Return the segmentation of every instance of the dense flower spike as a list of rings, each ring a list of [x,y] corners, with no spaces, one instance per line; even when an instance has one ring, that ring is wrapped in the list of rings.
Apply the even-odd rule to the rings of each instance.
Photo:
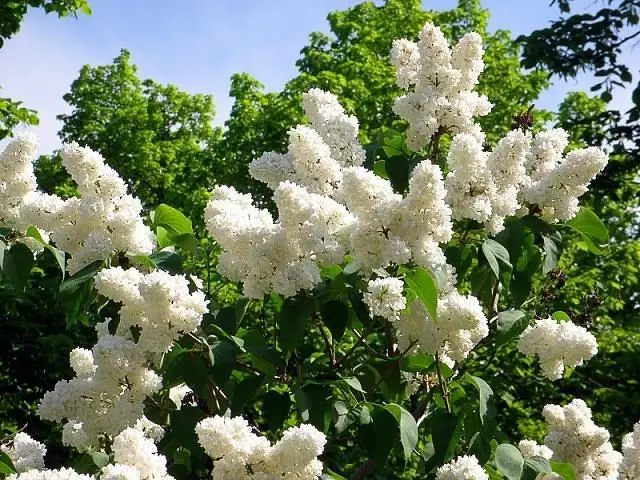
[[[0,451],[5,452],[11,460],[18,473],[26,472],[30,470],[42,470],[44,467],[44,457],[46,453],[46,446],[35,440],[25,433],[19,431],[13,439],[11,447],[4,446],[0,447]]]
[[[475,456],[461,456],[438,468],[436,475],[436,480],[488,480],[489,476],[483,470]]]
[[[42,418],[58,422],[67,421],[63,429],[63,442],[80,450],[98,444],[103,435],[115,436],[128,427],[133,427],[143,416],[144,399],[161,388],[162,380],[150,367],[150,358],[155,354],[164,354],[181,334],[195,331],[207,309],[208,302],[200,291],[189,292],[189,283],[184,276],[174,276],[159,270],[146,275],[134,269],[125,270],[118,267],[100,271],[94,282],[99,293],[122,304],[119,313],[119,324],[114,336],[103,330],[93,350],[76,349],[71,353],[70,362],[77,376],[72,380],[58,382],[53,391],[46,394],[40,403],[38,412]],[[137,342],[132,335],[132,326],[138,330]]]
[[[259,480],[281,478],[293,478],[305,480],[315,480],[322,472],[322,465],[316,458],[323,453],[326,437],[313,426],[305,424],[287,429],[280,440],[272,446],[266,438],[254,434],[247,421],[240,417],[226,417],[216,416],[200,421],[196,427],[199,442],[206,452],[215,461],[212,475],[214,479],[252,479]]]
[[[429,161],[422,161],[412,172],[407,197],[395,193],[389,182],[360,166],[364,160],[364,151],[357,141],[357,121],[344,113],[335,96],[314,88],[303,97],[303,104],[312,126],[298,126],[290,132],[289,154],[268,153],[253,162],[250,169],[255,178],[265,182],[273,189],[279,217],[276,222],[267,211],[256,208],[249,195],[241,194],[229,187],[215,187],[205,213],[207,228],[224,249],[217,269],[230,280],[243,282],[245,295],[259,298],[273,290],[290,297],[302,290],[311,289],[320,282],[320,266],[342,262],[346,253],[350,254],[365,276],[374,268],[405,263],[412,259],[432,271],[447,269],[444,256],[438,244],[448,241],[452,235],[451,211],[445,202],[446,193],[441,170]]]
[[[364,295],[364,301],[369,308],[371,317],[376,316],[380,316],[392,322],[398,319],[400,313],[406,306],[406,300],[403,294],[403,281],[397,278],[390,277],[386,278],[379,278],[368,282],[368,290]]]
[[[581,480],[614,480],[618,478],[618,469],[623,457],[619,452],[615,451],[609,441],[609,432],[605,429],[596,425],[591,418],[591,411],[583,400],[575,399],[564,407],[557,405],[546,405],[542,413],[549,426],[549,431],[544,441],[545,445],[553,451],[552,460],[571,463],[576,470],[576,479]]]
[[[67,269],[73,274],[92,262],[106,259],[116,251],[135,255],[152,253],[155,239],[149,228],[144,225],[140,216],[142,206],[139,200],[128,194],[126,185],[114,170],[105,164],[101,156],[87,148],[82,148],[74,143],[63,146],[61,153],[63,164],[76,183],[81,196],[63,200],[55,196],[38,192],[32,162],[37,146],[35,138],[30,135],[25,135],[10,143],[0,157],[0,223],[12,223],[18,230],[24,232],[31,224],[40,229],[45,240],[49,235],[58,248],[70,254]]]
[[[518,340],[518,348],[524,355],[538,355],[541,367],[545,376],[551,380],[556,380],[562,378],[565,366],[574,367],[581,365],[584,361],[593,357],[597,352],[597,343],[595,337],[583,327],[576,325],[570,321],[559,323],[551,318],[536,320],[535,325],[527,327]]]
[[[93,476],[77,473],[73,470],[69,468],[60,468],[62,469],[50,470],[31,470],[24,473],[9,475],[5,480],[96,480]]]
[[[442,296],[438,301],[437,322],[430,315],[421,301],[416,298],[406,311],[402,313],[395,325],[398,330],[398,340],[401,351],[415,345],[424,352],[433,355],[438,354],[444,362],[450,364],[464,359],[480,340],[488,335],[488,326],[486,318],[477,299],[472,296],[463,296],[454,290]]]
[[[393,107],[394,112],[409,123],[407,134],[407,143],[410,148],[418,150],[426,146],[436,133],[448,131],[455,134],[467,132],[472,128],[474,117],[486,115],[491,110],[491,105],[487,98],[473,91],[480,73],[484,70],[482,40],[478,33],[468,33],[462,37],[452,52],[441,30],[428,22],[421,31],[417,44],[403,39],[394,42],[391,54],[392,62],[396,68],[397,85],[408,91],[413,86],[412,91],[397,99]]]
[[[633,431],[625,435],[622,440],[622,451],[623,457],[620,469],[620,476],[621,480],[635,480],[640,478],[640,421],[634,425]]]

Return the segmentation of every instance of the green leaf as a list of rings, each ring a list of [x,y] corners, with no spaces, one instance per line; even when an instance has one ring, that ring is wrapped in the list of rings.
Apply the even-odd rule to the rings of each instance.
[[[386,160],[385,165],[386,171],[388,174],[390,183],[395,191],[401,194],[407,190],[409,183],[409,160],[403,155],[398,156],[394,156]]]
[[[292,351],[302,342],[305,330],[311,315],[315,310],[315,304],[312,300],[297,298],[287,298],[283,304],[278,320],[281,346],[285,350]]]
[[[168,249],[158,251],[151,254],[147,257],[159,268],[173,274],[178,274],[183,272],[182,264],[182,257],[173,251]]]
[[[399,428],[399,424],[393,413],[385,408],[374,408],[371,414],[371,423],[360,425],[359,432],[359,436],[360,442],[368,452],[371,459],[375,461],[380,468],[385,464],[390,452],[397,443]]]
[[[391,403],[384,406],[384,408],[391,412],[398,422],[400,431],[400,438],[405,458],[406,461],[411,457],[413,450],[416,446],[418,441],[418,428],[415,419],[409,412],[399,405]]]
[[[16,471],[12,461],[8,454],[0,450],[0,474],[10,475],[16,473]]]
[[[502,444],[497,447],[495,454],[495,462],[498,469],[503,474],[510,480],[519,480],[522,474],[524,463],[524,459],[520,451],[515,446],[508,444]]]
[[[282,427],[283,424],[288,417],[291,406],[291,400],[289,392],[279,392],[275,390],[271,390],[265,394],[263,402],[263,413],[269,430],[275,431]]]
[[[481,248],[482,251],[488,263],[490,268],[495,275],[496,279],[500,279],[500,263],[501,263],[510,270],[512,269],[509,254],[505,247],[493,239],[487,239]]]
[[[419,354],[404,357],[400,359],[400,367],[402,371],[408,372],[419,373],[427,371],[433,365],[435,361],[433,357],[429,355],[418,353]]]
[[[571,321],[571,317],[566,313],[563,311],[555,311],[551,316],[551,318],[557,321]]]
[[[174,451],[173,455],[174,465],[180,465],[184,466],[188,473],[192,471],[192,467],[191,452],[190,450],[183,447],[180,447]]]
[[[535,480],[539,474],[551,474],[552,470],[549,462],[546,458],[539,456],[534,456],[525,459],[523,469],[522,480]]]
[[[543,266],[543,272],[545,275],[555,267],[561,256],[563,248],[561,233],[557,231],[547,235],[543,234],[542,236],[545,255]]]
[[[154,227],[162,227],[170,233],[176,235],[193,234],[192,222],[178,210],[165,204],[161,204],[156,208],[154,216]]]
[[[482,378],[469,375],[470,382],[475,386],[479,394],[479,414],[481,422],[484,423],[492,418],[494,413],[489,407],[493,396],[493,391],[491,388]]]
[[[34,264],[33,253],[24,243],[15,243],[9,250],[5,250],[2,260],[2,271],[14,288],[19,291],[23,291],[26,286]]]
[[[63,280],[65,276],[65,253],[59,249],[55,248],[50,245],[45,241],[37,228],[33,226],[29,226],[25,232],[27,236],[33,238],[53,255],[60,268],[62,275]]]
[[[367,393],[363,388],[359,380],[355,377],[345,377],[347,378],[342,378],[341,380],[354,390],[361,393]]]
[[[404,279],[406,284],[417,296],[423,303],[434,322],[437,320],[437,308],[438,294],[434,279],[432,277],[423,267],[417,267],[406,274]]]
[[[321,305],[320,310],[323,322],[327,327],[331,333],[333,339],[337,342],[341,340],[348,324],[349,316],[349,309],[341,300],[333,300]]]
[[[385,164],[386,164],[385,160],[380,160],[374,163],[373,172],[378,176],[382,178],[387,179],[389,178],[388,173],[387,173]]]
[[[20,291],[24,290],[29,279],[30,273],[34,263],[34,257],[32,251],[25,245],[21,243],[15,243],[9,250],[5,250],[2,263],[2,270],[7,279],[16,290]]]
[[[240,415],[244,406],[252,400],[253,400],[256,394],[262,385],[264,380],[264,375],[249,375],[237,384],[236,383],[231,403],[231,411],[232,415]]]
[[[565,480],[576,480],[576,475],[575,468],[571,464],[567,463],[563,463],[555,462],[551,461],[550,463],[552,471],[557,474],[561,476]]]
[[[82,287],[88,282],[91,281],[104,265],[104,261],[95,261],[74,274],[61,283],[60,288],[60,292],[63,294],[72,294]]]
[[[101,468],[105,466],[109,463],[110,459],[109,460],[109,455],[103,452],[99,451],[95,451],[90,453],[94,464],[98,467]]]
[[[519,310],[511,310],[509,311],[504,311],[499,313],[497,319],[497,328],[498,334],[496,338],[496,347],[503,345],[509,342],[514,338],[520,335],[525,330],[529,323],[529,320],[523,312]]]
[[[575,230],[580,233],[589,251],[596,254],[602,254],[609,243],[609,234],[607,229],[603,222],[598,218],[596,214],[586,207],[582,207],[578,213],[573,219],[569,220],[566,224]]]

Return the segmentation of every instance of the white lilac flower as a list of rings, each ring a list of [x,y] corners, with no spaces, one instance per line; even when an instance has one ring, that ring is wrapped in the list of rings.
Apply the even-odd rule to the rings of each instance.
[[[35,440],[25,433],[19,432],[14,436],[11,447],[1,446],[0,450],[8,455],[12,462],[18,473],[26,472],[30,470],[40,470],[44,469],[44,457],[47,450],[45,445]]]
[[[625,435],[622,440],[622,451],[623,457],[620,469],[620,476],[621,480],[637,480],[640,476],[640,421],[634,425],[633,431]]]
[[[315,480],[322,472],[322,464],[316,459],[323,452],[326,441],[325,435],[312,426],[305,424],[285,430],[281,439],[273,445],[265,438],[255,434],[247,421],[240,417],[233,418],[217,416],[202,420],[196,427],[199,443],[214,461],[212,475],[214,479],[239,478],[267,479],[276,478],[293,478],[305,480]],[[254,476],[247,475],[250,470]]]
[[[594,336],[584,328],[569,321],[559,323],[551,318],[536,320],[534,325],[529,327],[520,335],[517,346],[520,352],[526,355],[537,355],[544,375],[551,380],[556,380],[562,377],[565,366],[574,367],[582,365],[584,361],[593,357],[597,352],[597,342]]]
[[[560,462],[570,463],[576,470],[576,479],[581,480],[616,480],[618,476],[618,470],[623,456],[614,450],[609,440],[609,432],[605,429],[596,425],[591,418],[591,411],[583,400],[575,399],[564,407],[557,405],[546,405],[543,410],[544,417],[548,424],[549,431],[544,440],[545,445],[553,451],[552,460]]]
[[[368,290],[364,295],[364,302],[369,308],[370,316],[380,316],[392,322],[398,319],[401,311],[406,307],[406,300],[403,294],[403,283],[401,279],[391,277],[379,278],[368,282]]]
[[[436,480],[488,480],[489,476],[483,470],[475,456],[461,456],[438,468],[436,472]]]

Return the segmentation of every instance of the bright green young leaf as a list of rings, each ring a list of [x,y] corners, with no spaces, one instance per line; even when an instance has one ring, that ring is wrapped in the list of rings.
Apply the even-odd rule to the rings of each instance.
[[[160,204],[155,211],[154,220],[154,227],[162,227],[170,233],[176,235],[193,234],[192,222],[178,210],[165,204]]]
[[[552,471],[557,474],[561,476],[565,480],[576,480],[576,473],[574,468],[571,464],[567,463],[563,463],[555,462],[551,461],[550,463]]]
[[[555,311],[551,316],[551,318],[557,321],[571,321],[571,317],[566,313],[563,311]]]
[[[417,267],[406,274],[404,278],[407,287],[411,289],[423,303],[432,319],[436,322],[437,314],[437,306],[438,294],[434,279],[432,277],[423,267]]]
[[[495,454],[495,462],[498,469],[503,474],[510,480],[520,480],[523,471],[524,459],[520,451],[515,446],[508,444],[502,444],[497,447]]]
[[[16,473],[16,471],[12,461],[8,454],[3,451],[0,451],[0,474],[9,475]]]
[[[602,254],[609,243],[609,234],[607,228],[594,212],[583,206],[578,213],[573,219],[569,220],[566,224],[575,230],[580,233],[589,251],[596,254]]]

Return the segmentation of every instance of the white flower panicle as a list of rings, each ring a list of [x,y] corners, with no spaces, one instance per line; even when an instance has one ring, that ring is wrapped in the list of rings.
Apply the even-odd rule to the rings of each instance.
[[[390,277],[385,278],[379,278],[368,282],[368,290],[364,295],[364,302],[369,308],[371,317],[378,316],[382,317],[392,322],[398,319],[401,311],[405,309],[406,305],[406,300],[403,294],[403,283],[401,279]]]
[[[436,480],[488,480],[489,478],[488,474],[483,469],[475,456],[461,456],[438,468],[436,472]]]
[[[569,463],[575,468],[577,480],[616,480],[618,476],[618,470],[623,456],[614,450],[609,440],[609,432],[605,429],[596,425],[591,418],[591,411],[583,400],[575,399],[564,407],[557,405],[546,405],[543,410],[543,415],[549,426],[549,432],[544,440],[545,445],[553,451],[552,460]]]
[[[225,417],[217,416],[203,420],[196,425],[196,432],[200,444],[208,455],[214,460],[213,479],[245,479],[266,480],[280,478],[293,478],[307,480],[315,479],[322,474],[322,464],[316,458],[323,453],[326,437],[313,426],[305,424],[287,429],[280,440],[273,445],[265,438],[255,434],[247,421],[240,417]]]
[[[417,44],[403,39],[394,42],[391,54],[393,63],[396,68],[396,81],[401,88],[408,90],[413,87],[412,91],[396,99],[393,109],[395,113],[408,122],[407,145],[414,150],[418,150],[427,145],[433,135],[440,131],[450,131],[454,133],[463,133],[472,128],[474,117],[486,115],[492,106],[485,96],[477,94],[473,89],[478,81],[478,75],[484,70],[482,40],[478,33],[469,33],[462,37],[452,52],[441,30],[428,22],[421,32]]]
[[[500,140],[492,151],[484,151],[484,135],[480,132],[459,134],[455,136],[450,147],[447,159],[449,170],[446,178],[447,200],[452,205],[453,217],[458,220],[469,219],[482,223],[490,233],[495,234],[503,230],[505,217],[515,215],[521,205],[518,200],[519,187],[525,181],[526,175],[525,164],[528,152],[529,136],[518,130],[510,132]]]
[[[594,336],[583,327],[576,325],[570,321],[558,322],[551,318],[537,320],[533,326],[529,326],[519,337],[517,345],[520,352],[526,355],[537,355],[544,375],[551,380],[556,380],[562,378],[565,366],[574,367],[582,365],[584,361],[593,357],[597,352],[597,342]]]
[[[69,468],[60,468],[62,469],[50,470],[30,470],[26,472],[17,474],[13,474],[6,477],[6,480],[95,480],[95,477],[89,475],[76,473],[75,471]]]
[[[144,433],[136,429],[130,428],[123,431],[114,438],[112,445],[114,464],[104,467],[102,471],[101,480],[105,478],[105,475],[115,479],[122,478],[117,475],[128,475],[124,478],[139,478],[142,480],[168,480],[173,478],[166,473],[166,458],[157,452],[157,448],[153,440],[145,437]],[[133,470],[137,472],[139,477],[136,477]]]
[[[119,312],[120,321],[116,334],[124,337],[131,336],[131,326],[140,329],[137,344],[143,351],[151,353],[165,353],[182,334],[194,332],[201,323],[202,315],[207,312],[208,301],[200,290],[190,292],[188,279],[182,275],[172,275],[160,269],[145,275],[133,269],[124,270],[120,267],[101,270],[95,277],[95,287],[98,292],[106,297],[123,304]]]
[[[568,144],[568,135],[563,129],[554,129],[539,133],[533,138],[525,165],[527,176],[519,193],[519,199],[522,204],[536,205],[542,218],[547,221],[552,222],[564,221],[573,218],[578,211],[578,198],[586,193],[588,185],[597,174],[603,170],[608,161],[608,157],[602,150],[592,147],[572,151],[563,157],[563,152]]]
[[[117,251],[134,255],[152,253],[155,238],[149,228],[144,225],[140,216],[142,206],[139,200],[128,194],[126,185],[116,172],[105,164],[101,156],[87,148],[82,148],[74,143],[62,146],[61,155],[63,164],[76,183],[81,196],[63,200],[56,196],[38,192],[32,162],[38,144],[33,135],[23,135],[11,143],[0,156],[0,223],[12,223],[20,231],[25,231],[31,224],[39,229],[45,239],[50,238],[58,248],[71,255],[66,267],[72,275],[93,261],[105,259]],[[32,247],[33,242],[25,242]]]
[[[545,445],[539,445],[536,441],[532,440],[521,440],[518,444],[518,448],[522,454],[524,458],[528,458],[536,456],[539,456],[547,459],[551,459],[553,455],[553,451]]]
[[[47,451],[45,445],[35,440],[25,433],[19,432],[14,436],[11,447],[5,445],[1,446],[0,450],[8,455],[18,473],[22,473],[32,470],[40,470],[44,469],[44,457]]]
[[[20,218],[20,208],[28,195],[36,191],[37,185],[32,163],[38,148],[38,144],[36,136],[32,134],[22,134],[8,144],[4,151],[0,155],[0,224],[7,224],[19,222]]]
[[[63,443],[81,450],[98,444],[103,436],[116,436],[126,428],[135,426],[143,416],[144,398],[158,391],[162,386],[162,379],[150,368],[152,356],[166,352],[182,334],[196,331],[207,308],[208,302],[201,291],[189,292],[189,283],[184,276],[174,276],[159,270],[146,274],[133,269],[125,270],[120,267],[101,270],[95,277],[95,287],[100,294],[122,304],[119,313],[120,320],[114,336],[103,330],[92,350],[76,349],[71,352],[70,363],[76,374],[75,378],[58,382],[53,391],[46,393],[37,410],[41,418],[59,422],[66,421],[63,431]],[[148,425],[140,425],[140,429],[155,437],[162,434]],[[139,332],[136,340],[132,337],[132,326]]]
[[[303,97],[302,105],[312,127],[317,131],[331,151],[331,157],[342,167],[359,166],[365,162],[365,151],[357,139],[359,125],[356,117],[347,115],[335,96],[316,88],[311,88]]]
[[[402,352],[413,344],[423,352],[433,355],[438,354],[444,362],[451,365],[455,362],[465,359],[478,342],[488,335],[488,323],[477,298],[459,294],[455,289],[439,297],[437,311],[437,322],[432,318],[423,303],[418,299],[414,300],[407,310],[401,313],[399,320],[395,324],[397,330],[399,346]]]
[[[634,425],[633,431],[625,435],[622,440],[622,451],[623,457],[620,469],[620,480],[637,480],[640,476],[640,421]]]

